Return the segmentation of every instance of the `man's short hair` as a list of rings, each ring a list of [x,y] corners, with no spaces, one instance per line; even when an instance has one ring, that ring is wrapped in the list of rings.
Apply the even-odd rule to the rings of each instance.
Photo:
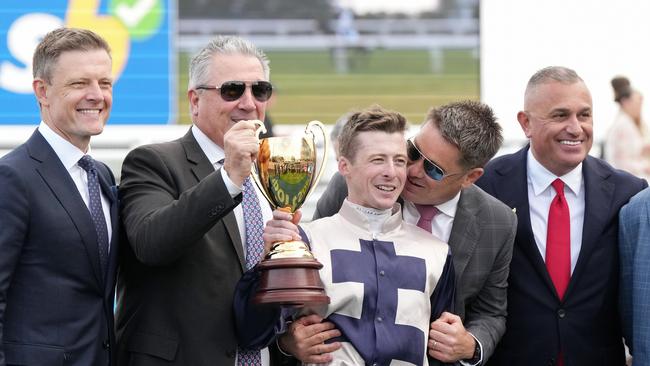
[[[210,68],[213,56],[217,54],[236,54],[254,57],[258,59],[261,65],[266,79],[268,80],[270,75],[270,70],[269,61],[264,52],[249,41],[236,36],[216,36],[191,59],[189,66],[189,82],[188,89],[192,89],[199,85],[208,83],[210,76]]]
[[[110,58],[110,47],[106,41],[99,35],[87,29],[69,28],[58,28],[46,34],[42,40],[37,46],[33,56],[33,77],[42,79],[49,83],[51,82],[52,70],[58,59],[62,53],[70,51],[80,51],[105,50]]]
[[[444,139],[458,148],[460,152],[459,164],[466,169],[482,167],[497,153],[503,143],[502,128],[497,122],[494,112],[488,105],[474,101],[462,101],[450,103],[436,108],[430,109],[424,123],[434,123]]]
[[[525,98],[527,99],[529,95],[537,86],[551,82],[558,82],[564,84],[573,84],[579,82],[584,82],[582,78],[572,69],[561,66],[550,66],[539,70],[532,75],[528,82],[525,93]]]
[[[349,117],[347,122],[342,126],[340,134],[338,138],[340,156],[345,157],[351,161],[354,160],[358,147],[354,140],[359,133],[370,131],[377,131],[389,133],[404,133],[407,129],[407,122],[405,117],[397,112],[386,109],[378,105],[373,105],[368,108],[352,113]]]

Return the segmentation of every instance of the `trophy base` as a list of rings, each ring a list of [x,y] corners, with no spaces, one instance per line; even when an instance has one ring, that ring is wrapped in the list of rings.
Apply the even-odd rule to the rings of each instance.
[[[260,286],[252,301],[257,304],[268,304],[302,306],[306,304],[327,304],[330,302],[329,298],[325,293],[323,285],[320,279],[318,270],[324,266],[315,259],[295,258],[274,258],[264,260],[258,264],[258,268],[261,272],[261,277]]]

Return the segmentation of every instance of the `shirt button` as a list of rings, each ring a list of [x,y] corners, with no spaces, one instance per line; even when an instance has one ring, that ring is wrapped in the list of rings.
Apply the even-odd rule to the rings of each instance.
[[[557,312],[559,318],[563,319],[566,315],[566,311],[563,309],[559,309]]]
[[[382,270],[379,272],[380,276],[384,276],[385,275],[385,271],[383,270]]]

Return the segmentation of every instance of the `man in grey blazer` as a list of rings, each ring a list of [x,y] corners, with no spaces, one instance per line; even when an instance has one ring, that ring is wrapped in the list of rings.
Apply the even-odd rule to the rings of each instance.
[[[447,363],[460,361],[463,365],[480,365],[488,359],[505,330],[507,280],[517,223],[513,211],[473,184],[483,173],[483,167],[502,145],[501,129],[489,107],[482,103],[465,101],[450,104],[430,110],[419,133],[408,142],[409,164],[407,181],[402,194],[404,219],[409,222],[421,224],[420,208],[433,205],[438,212],[428,224],[431,232],[450,245],[456,276],[456,291],[455,314],[445,313],[430,326],[429,352],[432,357]],[[330,329],[317,336],[313,335],[317,326],[324,330],[326,325],[297,321],[289,331],[279,343],[297,356],[310,360],[318,359],[317,352],[330,349],[331,345],[321,345],[322,339],[336,334]],[[326,191],[318,202],[314,219],[335,214],[347,194],[344,181],[337,174],[332,179]]]
[[[269,79],[269,67],[267,57],[252,44],[238,37],[216,37],[190,61],[188,95],[193,125],[185,136],[170,142],[139,147],[128,154],[123,165],[121,187],[123,220],[129,244],[122,253],[117,288],[118,300],[117,311],[118,365],[188,365],[197,366],[234,365],[248,357],[257,357],[254,365],[269,365],[269,353],[249,355],[248,351],[238,349],[235,334],[232,306],[234,288],[246,267],[246,259],[257,261],[244,246],[253,234],[249,233],[241,202],[257,197],[261,211],[258,222],[271,215],[271,209],[257,191],[250,187],[249,177],[252,160],[259,148],[253,120],[263,120],[267,101],[273,91]]]

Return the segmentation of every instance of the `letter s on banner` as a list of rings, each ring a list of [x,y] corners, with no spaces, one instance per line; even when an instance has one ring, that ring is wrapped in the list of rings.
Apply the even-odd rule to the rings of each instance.
[[[22,93],[26,94],[32,92],[32,63],[33,53],[40,40],[49,32],[64,25],[63,20],[51,14],[43,13],[30,13],[16,19],[12,24],[7,33],[7,46],[9,51],[15,59],[22,63],[23,67],[15,65],[9,61],[3,61],[0,65],[0,87],[14,93]]]

